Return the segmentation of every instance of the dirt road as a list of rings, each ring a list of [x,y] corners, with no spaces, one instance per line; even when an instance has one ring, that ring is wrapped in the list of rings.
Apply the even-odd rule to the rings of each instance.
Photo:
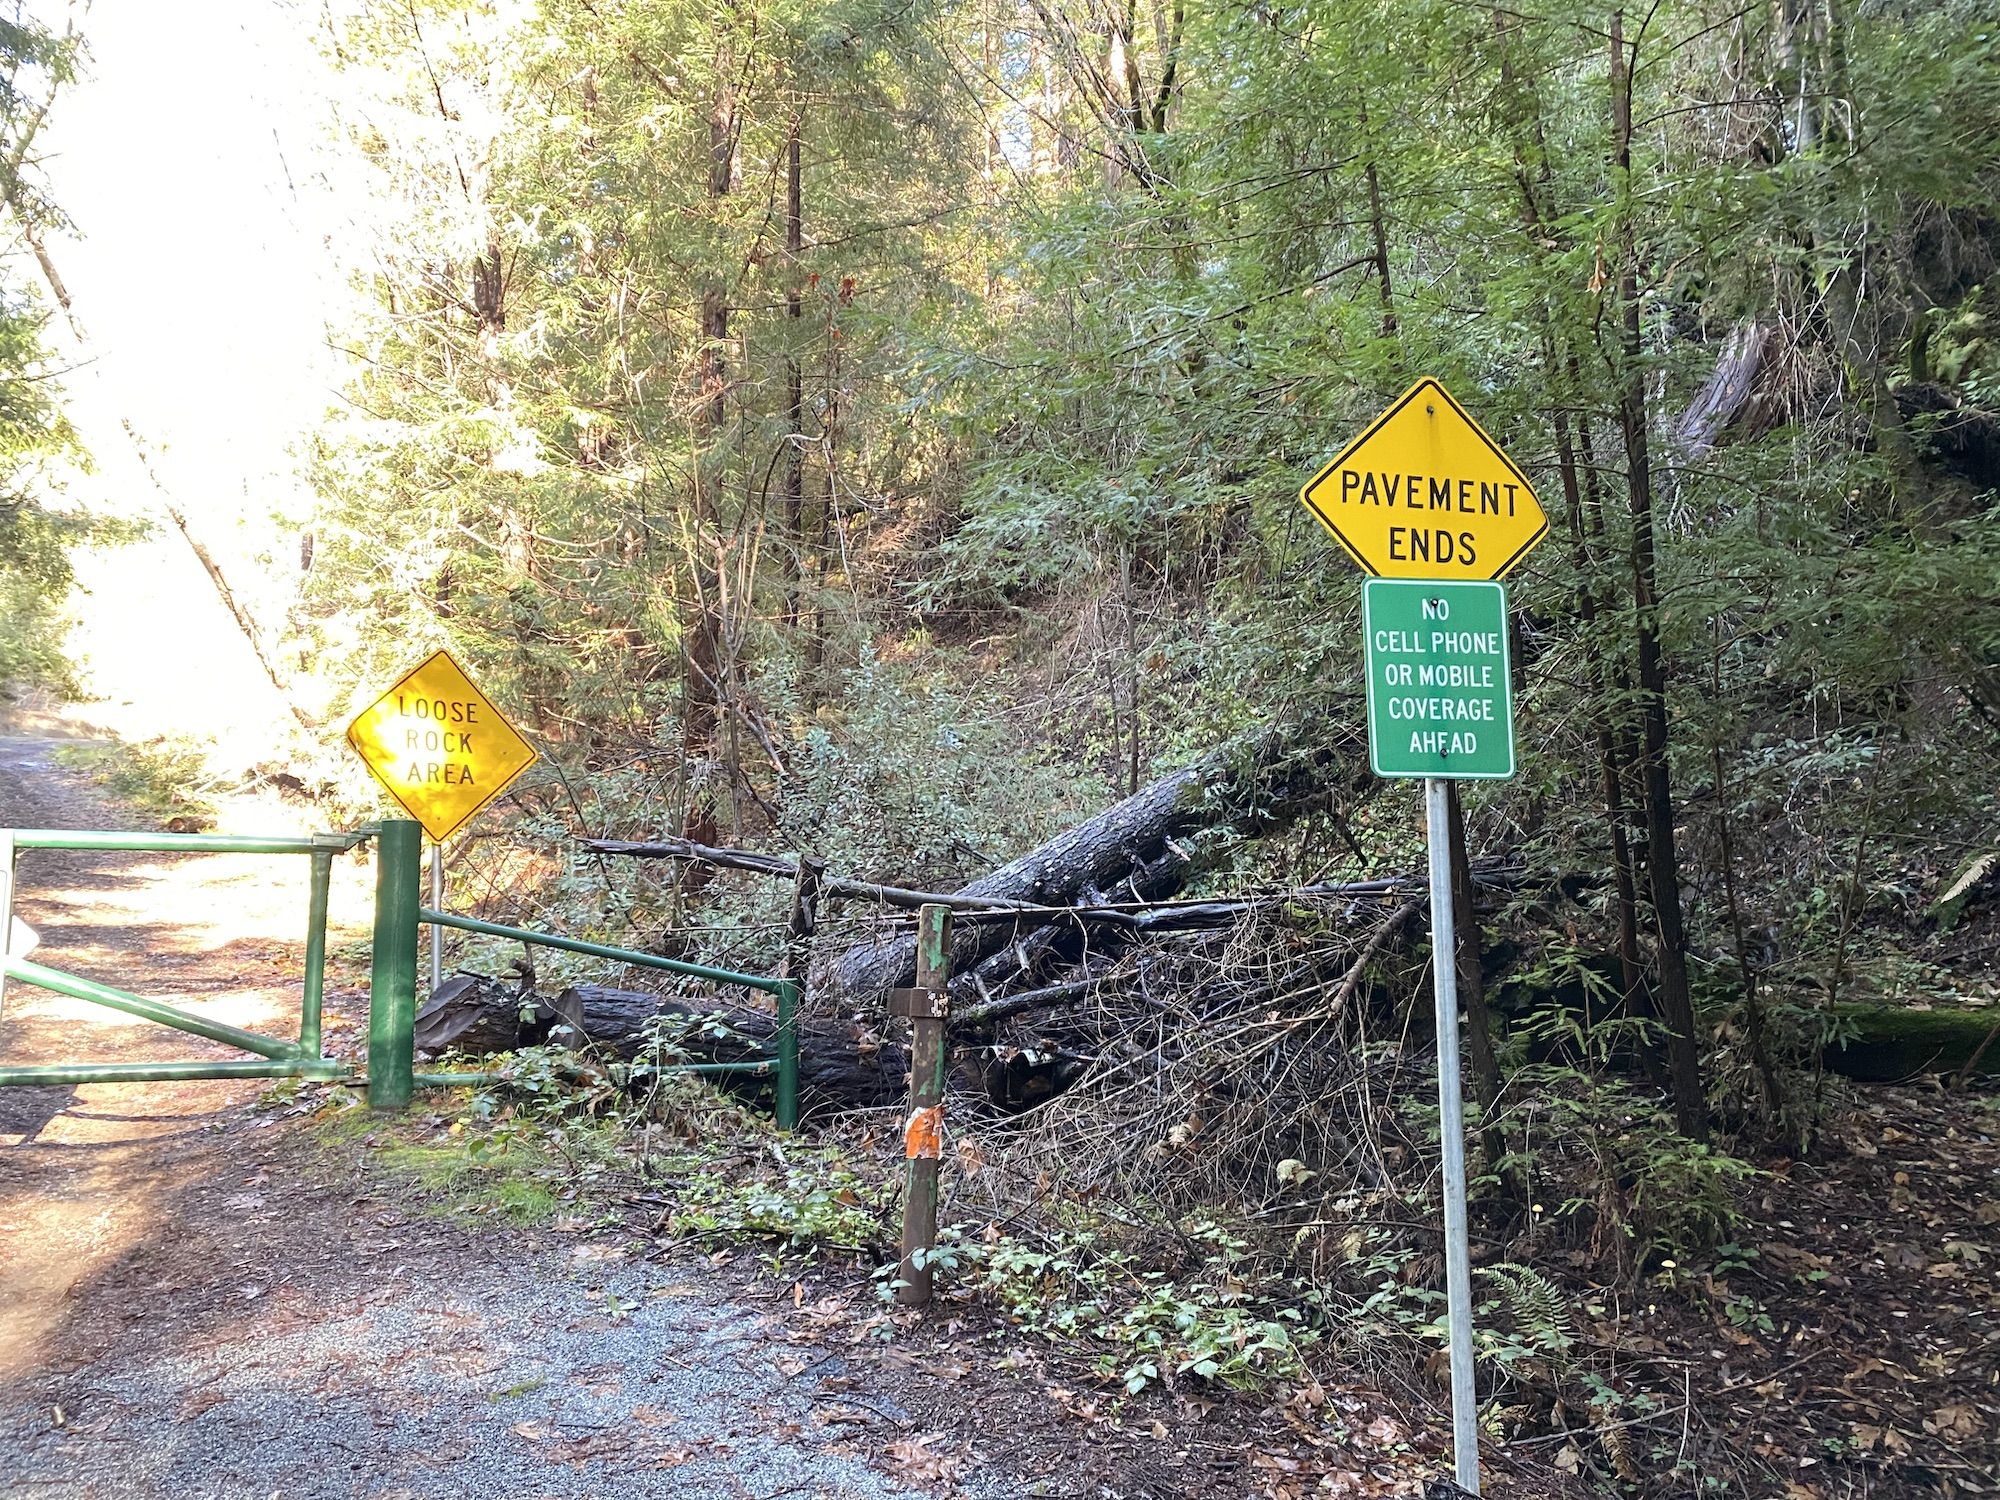
[[[254,1085],[205,1082],[0,1091],[0,1496],[284,1500],[445,1500],[449,1497],[885,1497],[913,1493],[870,1465],[906,1422],[900,1408],[841,1358],[790,1358],[779,1318],[693,1263],[658,1265],[631,1242],[462,1231],[344,1178],[298,1138],[288,1106],[261,1104]],[[23,854],[19,914],[39,932],[38,960],[281,1036],[295,1023],[305,894],[303,860]],[[13,1062],[224,1056],[223,1048],[12,984],[0,1020],[0,1058]],[[59,762],[47,733],[0,736],[0,826],[119,826],[130,821]],[[329,1045],[356,1051],[359,993],[329,981]]]

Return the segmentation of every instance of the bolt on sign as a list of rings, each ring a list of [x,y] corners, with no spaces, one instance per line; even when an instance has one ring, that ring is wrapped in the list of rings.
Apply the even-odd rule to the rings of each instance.
[[[1370,578],[1363,585],[1367,712],[1372,769],[1378,776],[1500,780],[1515,774],[1511,681],[1505,588],[1497,582],[1447,582]]]
[[[1548,521],[1525,475],[1434,378],[1420,379],[1301,489],[1301,499],[1363,570],[1380,577],[1488,581],[1505,575],[1547,532]]]
[[[402,678],[354,720],[347,730],[348,742],[391,796],[438,842],[448,837],[538,759],[537,753],[476,686],[448,652],[440,649]]]

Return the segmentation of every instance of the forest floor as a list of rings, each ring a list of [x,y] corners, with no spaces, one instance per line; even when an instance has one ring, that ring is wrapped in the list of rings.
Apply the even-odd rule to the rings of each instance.
[[[13,1496],[361,1497],[552,1496],[883,1497],[910,1493],[895,1464],[934,1462],[902,1407],[835,1355],[817,1359],[807,1380],[770,1296],[751,1300],[706,1261],[654,1265],[595,1238],[459,1228],[357,1175],[296,1126],[308,1109],[250,1084],[208,1081],[4,1090],[0,1099],[0,1495]],[[305,871],[273,858],[23,855],[19,914],[41,937],[36,959],[280,1035],[296,1010]],[[102,1061],[225,1055],[199,1040],[13,984],[0,1028],[0,1054],[12,1061]],[[56,757],[62,741],[45,730],[0,738],[0,826],[133,826]],[[328,1009],[331,1049],[353,1052],[363,995],[334,973]]]
[[[1156,1386],[1129,1398],[1095,1371],[1089,1350],[1025,1337],[991,1306],[955,1287],[929,1316],[886,1309],[863,1257],[813,1263],[661,1235],[661,1196],[643,1183],[573,1194],[523,1228],[396,1169],[397,1154],[455,1138],[454,1108],[428,1105],[391,1124],[338,1108],[337,1091],[209,1081],[0,1090],[0,1496],[349,1500],[564,1496],[828,1497],[1025,1495],[1192,1500],[1415,1494],[1447,1465],[1442,1396],[1420,1375],[1387,1394],[1350,1370],[1263,1395]],[[2000,1112],[1993,1097],[1913,1086],[1855,1088],[1811,1161],[1760,1160],[1736,1245],[1624,1287],[1596,1287],[1591,1257],[1537,1259],[1578,1302],[1611,1309],[1579,1329],[1581,1367],[1674,1398],[1664,1415],[1625,1427],[1592,1405],[1540,1411],[1526,1384],[1500,1400],[1516,1442],[1489,1448],[1490,1494],[1557,1494],[1628,1467],[1656,1492],[1843,1500],[1851,1495],[1992,1494],[2000,1457]],[[18,914],[38,932],[40,960],[280,1035],[296,1014],[305,868],[279,858],[24,855]],[[0,1056],[16,1062],[222,1056],[205,1042],[14,985],[0,1019]],[[73,766],[60,722],[0,725],[0,826],[139,826]],[[367,874],[351,867],[337,884],[328,1003],[329,1050],[353,1057],[363,1036]],[[245,828],[299,812],[226,808],[224,825]]]
[[[202,1081],[0,1090],[0,1497],[176,1497],[208,1500],[445,1500],[449,1497],[882,1497],[917,1494],[1173,1497],[1299,1494],[1321,1469],[1279,1410],[1158,1395],[1116,1413],[1043,1359],[968,1358],[950,1317],[888,1319],[866,1278],[775,1279],[747,1256],[667,1246],[619,1214],[562,1216],[535,1229],[468,1224],[367,1159],[390,1135],[316,1129],[327,1091]],[[303,860],[34,852],[22,856],[17,916],[37,934],[36,960],[276,1035],[295,1024],[305,893]],[[0,1055],[12,1063],[222,1057],[213,1044],[14,984],[0,1013]],[[62,756],[70,725],[18,720],[0,727],[0,826],[141,827]],[[328,1051],[350,1057],[362,1049],[364,885],[355,871],[336,888],[327,1005]],[[1346,1493],[1416,1493],[1440,1454],[1364,1392],[1335,1395],[1377,1449]],[[242,808],[222,820],[251,832]]]

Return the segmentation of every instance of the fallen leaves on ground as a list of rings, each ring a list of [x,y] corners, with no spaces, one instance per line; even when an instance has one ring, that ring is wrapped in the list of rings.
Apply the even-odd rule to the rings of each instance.
[[[929,1485],[952,1484],[966,1466],[970,1456],[965,1449],[953,1446],[949,1433],[935,1432],[890,1443],[885,1450],[888,1461],[906,1479]]]

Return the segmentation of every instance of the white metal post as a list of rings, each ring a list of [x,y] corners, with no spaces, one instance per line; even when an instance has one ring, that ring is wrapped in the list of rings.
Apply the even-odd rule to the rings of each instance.
[[[441,841],[433,844],[430,868],[430,905],[432,910],[444,911],[444,849]],[[433,996],[443,983],[443,928],[434,924],[430,928],[429,944],[430,972],[430,989]]]
[[[1450,1368],[1456,1480],[1464,1490],[1479,1493],[1478,1429],[1474,1370],[1463,1111],[1460,1072],[1455,925],[1451,894],[1447,779],[1432,777],[1425,780],[1441,1133]]]

